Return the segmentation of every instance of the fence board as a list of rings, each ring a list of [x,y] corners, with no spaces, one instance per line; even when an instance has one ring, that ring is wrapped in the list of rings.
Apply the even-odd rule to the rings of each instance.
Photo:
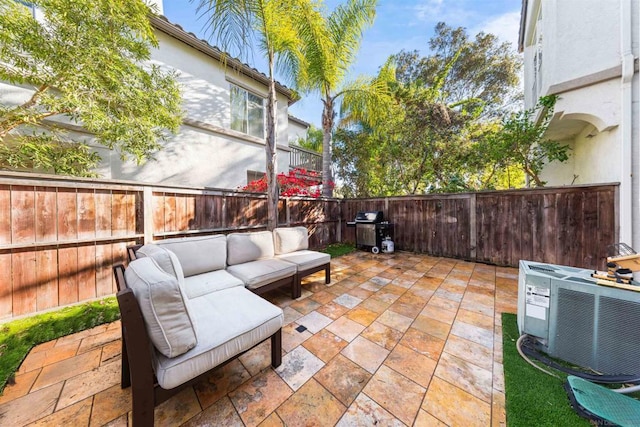
[[[12,283],[12,254],[8,251],[0,251],[0,270],[2,273],[0,276],[0,320],[11,316],[13,312],[13,304],[12,300],[13,296]]]
[[[35,207],[34,186],[13,186],[10,202],[11,202],[11,243],[18,243],[31,242],[35,240]]]
[[[40,242],[53,242],[57,240],[57,217],[56,206],[57,194],[55,189],[44,187],[35,187],[35,220],[36,236],[35,241]]]
[[[96,292],[98,297],[109,295],[113,293],[112,278],[113,275],[111,270],[113,265],[112,250],[111,244],[100,244],[96,245],[95,250],[96,254],[95,258],[96,278]]]
[[[110,237],[112,234],[112,196],[110,190],[95,190],[95,199],[96,237]]]
[[[70,188],[59,188],[57,194],[57,219],[58,239],[63,241],[74,240],[78,238],[77,219],[77,196],[76,189]]]
[[[12,207],[11,202],[11,187],[8,185],[0,185],[0,244],[10,244],[12,236],[11,231],[11,211]]]
[[[542,261],[548,263],[557,264],[559,260],[557,250],[558,245],[557,232],[557,202],[558,198],[556,194],[544,194],[544,210],[542,215],[544,224],[542,244],[543,250],[543,256]]]
[[[70,304],[78,301],[78,275],[76,274],[78,270],[78,252],[77,247],[67,247],[58,249],[58,252],[59,298],[59,302],[61,305]]]
[[[95,245],[81,245],[77,247],[78,253],[78,263],[77,267],[78,271],[78,299],[81,301],[97,297],[96,290],[96,270],[95,266],[96,258],[96,254]]]
[[[57,249],[45,249],[36,252],[36,262],[35,262],[37,277],[37,283],[36,300],[37,310],[43,310],[55,307],[59,305],[58,292],[58,286]]]
[[[86,239],[96,237],[96,209],[95,202],[96,204],[95,194],[93,191],[79,190],[77,195],[78,207],[77,218],[78,216],[78,239]]]
[[[13,296],[12,300],[13,304],[12,311],[14,315],[21,315],[37,311],[37,299],[35,267],[36,263],[35,255],[35,251],[21,251],[12,253],[12,262]]]

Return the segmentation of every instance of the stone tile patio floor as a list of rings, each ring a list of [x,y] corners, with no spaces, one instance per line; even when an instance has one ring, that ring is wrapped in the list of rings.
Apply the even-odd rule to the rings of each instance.
[[[505,426],[501,333],[501,312],[516,312],[518,270],[402,252],[384,255],[357,252],[332,260],[332,284],[326,287],[322,272],[303,281],[303,295],[292,301],[283,290],[265,296],[284,310],[283,363],[277,370],[271,369],[269,341],[216,371],[209,379],[187,389],[156,408],[156,425],[293,426],[368,426],[372,425],[415,426]],[[15,384],[8,385],[0,399],[0,425],[93,425],[127,426],[131,407],[131,389],[120,389],[120,324],[115,322],[39,345],[25,359],[15,377]],[[307,328],[301,332],[296,329],[301,325]]]

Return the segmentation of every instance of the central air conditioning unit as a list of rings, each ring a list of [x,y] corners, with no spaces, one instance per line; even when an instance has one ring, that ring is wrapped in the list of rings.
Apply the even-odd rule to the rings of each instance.
[[[520,334],[527,334],[535,338],[541,350],[553,357],[605,374],[640,374],[640,292],[599,285],[591,277],[591,270],[520,260],[518,295],[518,326]]]

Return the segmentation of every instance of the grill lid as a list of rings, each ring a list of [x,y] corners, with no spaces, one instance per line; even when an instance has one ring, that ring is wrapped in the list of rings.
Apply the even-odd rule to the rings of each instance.
[[[355,219],[355,222],[360,223],[378,223],[383,221],[383,211],[370,211],[368,212],[358,212]]]

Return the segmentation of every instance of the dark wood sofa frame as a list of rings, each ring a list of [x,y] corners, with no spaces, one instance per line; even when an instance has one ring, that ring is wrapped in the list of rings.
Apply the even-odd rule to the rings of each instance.
[[[132,418],[133,426],[154,426],[154,408],[185,388],[209,377],[213,370],[230,362],[251,349],[237,355],[208,371],[172,389],[164,389],[157,384],[152,363],[152,345],[145,326],[143,316],[136,298],[131,289],[127,286],[124,276],[124,266],[120,264],[113,267],[117,288],[117,299],[121,314],[122,342],[122,352],[121,385],[122,389],[132,386]],[[256,345],[256,346],[269,339],[271,340],[271,366],[275,368],[281,365],[282,359],[282,341],[281,328],[277,332]]]

